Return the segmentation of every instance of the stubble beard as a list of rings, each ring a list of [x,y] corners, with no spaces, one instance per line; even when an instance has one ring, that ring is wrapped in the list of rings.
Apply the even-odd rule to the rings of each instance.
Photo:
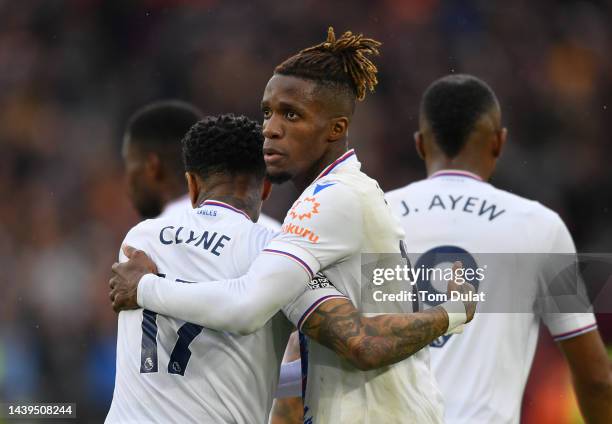
[[[266,176],[269,181],[273,184],[282,184],[292,179],[292,175],[290,173],[286,172],[282,172],[278,173],[272,174],[266,172]]]

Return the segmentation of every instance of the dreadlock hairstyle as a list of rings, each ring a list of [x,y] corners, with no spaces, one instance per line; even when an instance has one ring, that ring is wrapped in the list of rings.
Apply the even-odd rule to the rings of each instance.
[[[336,39],[333,28],[329,27],[327,41],[305,49],[287,59],[275,68],[275,74],[287,75],[311,80],[335,88],[348,89],[355,100],[364,100],[367,90],[373,92],[378,82],[376,75],[377,68],[368,56],[379,55],[380,42],[370,38],[365,38],[362,34],[356,35],[349,31],[345,32],[340,38]]]

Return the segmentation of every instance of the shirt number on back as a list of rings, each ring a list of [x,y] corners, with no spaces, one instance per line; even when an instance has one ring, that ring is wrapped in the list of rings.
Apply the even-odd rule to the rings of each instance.
[[[158,372],[157,338],[157,313],[147,310],[143,310],[141,350],[141,356],[140,373],[154,373]],[[177,330],[178,339],[171,353],[168,368],[168,373],[184,376],[185,370],[191,356],[191,352],[189,346],[196,336],[201,333],[203,327],[192,323],[185,323]],[[163,277],[163,274],[157,274]]]

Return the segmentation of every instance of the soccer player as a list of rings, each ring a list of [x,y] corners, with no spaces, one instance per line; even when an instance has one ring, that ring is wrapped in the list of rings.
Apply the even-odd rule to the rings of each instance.
[[[348,32],[336,40],[331,28],[325,42],[301,51],[277,66],[265,89],[262,102],[264,153],[268,178],[274,182],[292,181],[302,193],[286,216],[281,232],[255,260],[246,274],[238,278],[205,284],[179,285],[150,273],[134,261],[113,265],[114,275],[111,281],[114,308],[141,307],[211,328],[245,334],[257,330],[300,293],[318,271],[323,271],[339,290],[359,305],[361,294],[361,253],[399,253],[404,234],[389,208],[377,183],[362,172],[354,150],[348,150],[347,133],[356,102],[376,86],[376,68],[367,56],[378,53],[379,42]],[[308,363],[304,422],[333,423],[369,423],[441,422],[442,400],[429,369],[427,350],[419,350],[425,340],[455,329],[466,322],[466,307],[460,303],[448,303],[425,312],[381,318],[379,329],[364,326],[364,318],[355,312],[346,312],[352,305],[348,300],[333,298],[319,305],[313,313],[307,313],[298,323],[298,328],[340,354],[317,344],[308,344]],[[392,364],[398,349],[411,350],[412,356],[395,364],[372,370],[372,366]],[[359,348],[341,341],[352,336],[367,335],[371,340]],[[363,373],[345,359],[365,355],[374,361],[362,363]],[[393,320],[419,315],[411,325],[398,327]],[[381,329],[402,339],[394,344],[385,342]],[[389,360],[381,360],[379,355],[390,355]]]
[[[242,337],[214,331],[146,310],[120,312],[118,319],[117,372],[113,401],[107,419],[109,423],[132,422],[183,422],[232,423],[266,422],[278,376],[279,362],[293,326],[279,313],[256,332]],[[220,117],[209,117],[195,124],[186,135],[183,144],[190,202],[195,208],[184,209],[168,216],[143,221],[128,232],[125,242],[148,252],[157,264],[157,271],[181,285],[194,281],[235,277],[244,273],[256,256],[275,233],[254,223],[259,215],[262,203],[270,192],[270,183],[265,180],[265,165],[263,160],[261,126],[247,118],[224,115]],[[318,299],[341,294],[321,283],[319,288],[313,285],[285,308],[287,316],[300,318]]]
[[[419,131],[415,133],[416,148],[426,167],[428,178],[387,193],[387,200],[397,213],[406,232],[406,242],[415,253],[423,253],[422,258],[432,258],[445,252],[490,253],[575,253],[575,247],[567,228],[557,214],[540,204],[499,189],[486,182],[491,177],[508,133],[502,126],[499,102],[490,87],[481,80],[469,75],[449,75],[432,83],[421,98]],[[533,313],[479,313],[461,337],[446,336],[431,344],[432,366],[444,394],[447,423],[519,423],[523,393],[536,347],[540,319],[546,325],[568,360],[581,410],[587,422],[612,423],[612,381],[610,364],[596,326],[595,317],[590,313]],[[488,296],[516,286],[517,265],[504,265],[503,258],[494,261],[500,268],[481,283],[482,288],[490,283]],[[537,287],[540,267],[519,275],[526,279],[522,287]],[[413,263],[417,265],[429,260],[416,259]],[[490,307],[502,307],[499,303]]]
[[[239,336],[207,330],[198,325],[159,315],[149,310],[120,312],[119,323],[116,384],[108,422],[265,422],[278,373],[279,361],[292,326],[278,313],[262,328],[252,334]],[[263,160],[261,127],[245,118],[224,115],[218,118],[209,117],[193,126],[184,138],[184,154],[190,200],[196,208],[168,217],[144,221],[129,231],[125,241],[150,253],[157,264],[150,266],[179,285],[200,280],[240,275],[275,233],[253,223],[270,188],[269,182],[264,182],[265,165]],[[370,333],[335,337],[336,349],[344,349],[350,345],[365,351],[372,343],[388,343],[391,349],[383,353],[365,353],[352,361],[357,367],[379,366],[378,362],[401,360],[433,338],[408,341],[402,330],[410,334],[411,326],[420,325],[419,319],[431,319],[427,313],[417,313],[410,317],[378,317],[359,321],[359,325],[368,327]],[[344,297],[332,287],[324,277],[320,276],[311,281],[299,296],[282,310],[293,323],[303,320],[307,333],[318,340],[325,340],[318,335],[324,331],[335,333],[334,327],[343,318],[346,323],[355,319],[356,309],[343,304],[344,315],[336,313],[336,321],[326,320],[322,302]],[[399,335],[371,336],[383,333],[390,321]]]
[[[124,134],[122,152],[125,165],[128,194],[135,208],[142,218],[149,218],[179,215],[186,209],[191,209],[192,205],[186,192],[184,169],[181,156],[181,140],[191,126],[204,117],[195,106],[185,102],[176,100],[155,101],[139,109],[129,118]],[[275,220],[261,213],[257,222],[277,232],[281,225]]]

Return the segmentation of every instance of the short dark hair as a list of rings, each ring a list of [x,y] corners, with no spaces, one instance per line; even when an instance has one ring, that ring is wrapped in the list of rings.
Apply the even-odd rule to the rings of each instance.
[[[182,140],[183,160],[186,171],[193,172],[204,179],[214,173],[225,173],[233,175],[242,174],[251,174],[262,180],[265,174],[265,163],[263,157],[263,138],[261,126],[256,122],[244,116],[236,116],[232,114],[225,114],[218,116],[208,116],[191,127]]]
[[[184,170],[181,158],[181,140],[191,126],[202,118],[202,113],[194,106],[186,102],[175,100],[163,100],[146,105],[135,112],[128,121],[125,134],[131,144],[136,146],[144,153],[154,152],[159,154],[163,164],[179,179],[183,179]]]
[[[492,89],[482,80],[471,75],[463,74],[455,74],[446,76],[435,81],[426,89],[421,101],[421,113],[431,127],[436,143],[449,158],[453,158],[461,151],[478,120],[494,106],[498,104],[496,96]]]
[[[275,68],[274,73],[289,76],[293,76],[314,81],[322,85],[336,90],[339,94],[344,96],[354,104],[355,100],[363,100],[368,90],[372,92],[377,84],[377,68],[368,56],[379,54],[378,48],[382,44],[374,39],[366,38],[361,34],[356,35],[349,31],[345,32],[340,38],[336,39],[333,28],[329,26],[327,41],[302,50],[284,61]]]

